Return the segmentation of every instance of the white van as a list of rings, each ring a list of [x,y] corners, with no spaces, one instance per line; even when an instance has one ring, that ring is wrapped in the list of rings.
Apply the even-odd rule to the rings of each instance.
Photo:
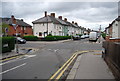
[[[97,41],[97,37],[98,38],[97,32],[90,32],[89,37],[89,41]]]

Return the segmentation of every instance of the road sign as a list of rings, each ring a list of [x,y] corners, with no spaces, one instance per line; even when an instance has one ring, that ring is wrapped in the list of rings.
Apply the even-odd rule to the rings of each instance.
[[[15,30],[16,30],[18,25],[14,24],[12,24]]]

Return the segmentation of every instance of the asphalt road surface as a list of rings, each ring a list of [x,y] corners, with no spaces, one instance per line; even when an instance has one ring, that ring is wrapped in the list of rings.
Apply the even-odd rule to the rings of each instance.
[[[27,42],[29,43],[19,45],[19,47],[30,48],[34,48],[38,49],[37,51],[21,57],[22,58],[17,58],[13,60],[11,60],[2,64],[1,63],[2,68],[2,72],[0,74],[1,74],[3,79],[48,79],[63,65],[72,55],[74,53],[77,51],[90,50],[102,50],[102,45],[97,43],[87,41],[89,40],[87,39],[80,39],[82,40],[72,41],[63,42],[53,43],[40,43],[38,42],[34,43]]]

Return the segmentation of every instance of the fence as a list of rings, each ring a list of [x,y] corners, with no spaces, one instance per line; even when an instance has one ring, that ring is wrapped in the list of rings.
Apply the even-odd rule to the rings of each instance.
[[[103,48],[105,48],[105,54],[103,54],[103,56],[108,65],[111,69],[113,72],[113,73],[117,80],[120,80],[120,42],[114,42],[106,41],[104,42],[103,43]]]

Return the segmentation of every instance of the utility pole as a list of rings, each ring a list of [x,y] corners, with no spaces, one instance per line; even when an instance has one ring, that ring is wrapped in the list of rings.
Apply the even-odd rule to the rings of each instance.
[[[48,34],[48,18],[46,16],[47,20],[47,36]]]
[[[101,26],[100,24],[99,33],[99,42],[100,44],[101,34]]]

